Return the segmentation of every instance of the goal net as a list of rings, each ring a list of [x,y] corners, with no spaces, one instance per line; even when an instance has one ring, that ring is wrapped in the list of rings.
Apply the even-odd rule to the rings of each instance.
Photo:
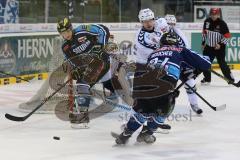
[[[28,101],[19,105],[19,107],[20,111],[27,112],[31,111],[34,108],[42,103],[44,99],[52,94],[56,89],[60,87],[59,85],[63,84],[69,77],[70,79],[68,72],[64,71],[62,65],[64,61],[64,57],[61,49],[61,45],[63,40],[59,36],[54,39],[53,49],[54,47],[54,52],[52,57],[50,61],[49,72],[48,78],[45,81],[41,87],[33,97]],[[73,83],[72,82],[71,80],[70,83],[64,87],[50,99],[36,112],[39,113],[53,113],[56,106],[59,105],[68,105],[72,103],[71,98],[71,89],[69,84]]]

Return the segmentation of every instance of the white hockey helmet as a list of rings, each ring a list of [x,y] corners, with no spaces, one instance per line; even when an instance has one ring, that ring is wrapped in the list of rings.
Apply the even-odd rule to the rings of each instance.
[[[166,18],[158,18],[155,22],[155,27],[154,25],[155,31],[161,32],[160,31],[164,33],[167,32],[169,32],[169,25],[168,25],[166,20],[164,19]]]
[[[154,13],[151,9],[147,8],[145,9],[143,9],[139,11],[139,13],[138,17],[140,22],[153,19],[155,18],[154,15]]]
[[[167,14],[165,17],[166,20],[169,25],[176,25],[176,17],[173,15]]]

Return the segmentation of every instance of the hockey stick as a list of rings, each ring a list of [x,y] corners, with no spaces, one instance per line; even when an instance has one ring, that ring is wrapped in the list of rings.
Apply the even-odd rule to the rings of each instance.
[[[232,81],[231,81],[222,75],[217,72],[213,70],[209,70],[217,76],[221,78],[226,81],[226,82],[235,86],[236,87],[240,87],[240,81],[236,83],[235,83]]]
[[[218,111],[226,109],[226,104],[221,105],[216,107],[212,105],[204,98],[195,90],[190,86],[186,83],[185,83],[188,88],[192,91],[201,99],[211,108],[215,111]]]
[[[136,113],[135,112],[132,108],[133,107],[127,104],[119,104],[113,101],[102,96],[97,92],[93,92],[96,94],[106,103],[112,106],[112,107],[121,109],[132,112]],[[185,82],[181,82],[183,83],[179,84],[177,88],[176,88],[170,93],[168,94],[172,94],[176,92],[183,86]]]
[[[40,108],[50,99],[64,87],[67,86],[65,85],[71,81],[71,78],[69,79],[64,83],[54,92],[49,96],[45,98],[42,102],[43,103],[41,103],[33,110],[25,116],[22,117],[14,116],[10,114],[6,113],[5,116],[7,119],[14,121],[25,121],[27,119]]]
[[[1,71],[0,72],[0,73],[8,76],[15,77],[17,79],[19,79],[23,81],[30,82],[30,81],[22,78],[15,75],[11,74]]]
[[[41,103],[38,106],[25,116],[21,117],[11,115],[7,113],[5,114],[5,118],[6,118],[13,121],[25,121],[27,119],[40,108],[50,99],[64,87],[73,79],[71,78],[69,78],[66,82],[62,84],[58,84],[60,87],[55,90],[55,92],[54,92],[49,96],[43,99]],[[77,68],[82,67],[80,66],[75,65],[73,68],[71,68],[69,72],[71,72],[75,70]],[[85,54],[80,55],[83,56],[87,54]]]

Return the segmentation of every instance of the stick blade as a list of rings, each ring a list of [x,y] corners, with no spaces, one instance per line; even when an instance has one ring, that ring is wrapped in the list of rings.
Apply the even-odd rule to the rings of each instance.
[[[226,104],[222,104],[224,105],[221,105],[217,107],[215,107],[215,111],[219,111],[227,109],[226,108]]]
[[[7,113],[6,115],[5,113],[5,118],[6,118],[12,121],[23,121],[27,118],[23,117],[19,117],[11,115]]]

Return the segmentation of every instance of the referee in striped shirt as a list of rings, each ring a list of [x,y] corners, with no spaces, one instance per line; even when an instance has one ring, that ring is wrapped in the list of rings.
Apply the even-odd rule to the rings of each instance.
[[[210,17],[208,18],[204,21],[202,37],[202,41],[203,55],[208,56],[209,56],[211,62],[214,62],[213,61],[216,56],[219,65],[222,71],[222,72],[227,79],[234,82],[234,79],[228,66],[225,60],[225,51],[226,45],[231,35],[228,28],[227,24],[221,19],[220,18],[220,8],[212,8],[210,11]],[[204,73],[203,71],[204,79],[200,82],[203,84],[207,84],[211,82],[211,72],[209,71],[205,71]]]

